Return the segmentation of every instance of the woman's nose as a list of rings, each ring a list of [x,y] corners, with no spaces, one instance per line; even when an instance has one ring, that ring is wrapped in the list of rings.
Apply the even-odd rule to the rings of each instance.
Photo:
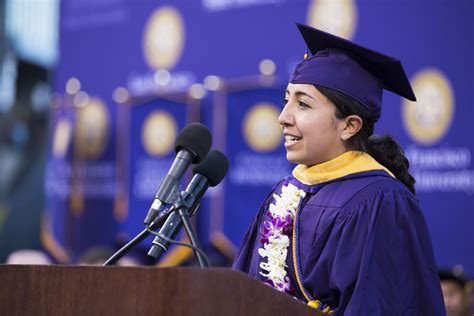
[[[291,109],[290,104],[287,104],[282,110],[279,116],[278,120],[280,125],[285,126],[289,126],[293,124],[294,120]]]

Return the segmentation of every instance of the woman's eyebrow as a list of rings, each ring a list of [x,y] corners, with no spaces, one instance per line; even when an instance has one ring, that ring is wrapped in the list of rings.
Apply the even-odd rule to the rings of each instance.
[[[302,91],[296,91],[294,94],[297,96],[304,96],[309,97],[309,98],[314,100],[314,99],[311,95],[306,93]],[[285,95],[291,95],[291,94],[287,89],[285,92]]]

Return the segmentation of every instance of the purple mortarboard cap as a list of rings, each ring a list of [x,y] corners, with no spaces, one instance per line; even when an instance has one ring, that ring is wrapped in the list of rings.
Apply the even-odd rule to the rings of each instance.
[[[379,119],[381,114],[382,94],[383,89],[391,91],[412,101],[417,100],[401,63],[398,59],[376,52],[347,40],[311,27],[297,23],[298,28],[302,35],[312,56],[308,57],[297,65],[290,79],[290,83],[297,84],[313,84],[338,91],[354,99],[363,105],[371,114],[375,120]]]

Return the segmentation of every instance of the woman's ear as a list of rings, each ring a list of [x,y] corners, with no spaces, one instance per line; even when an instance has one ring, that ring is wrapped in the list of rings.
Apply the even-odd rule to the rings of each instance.
[[[359,116],[355,115],[350,115],[344,118],[344,127],[340,135],[341,139],[341,140],[346,141],[359,132],[363,125],[363,121],[362,120]]]

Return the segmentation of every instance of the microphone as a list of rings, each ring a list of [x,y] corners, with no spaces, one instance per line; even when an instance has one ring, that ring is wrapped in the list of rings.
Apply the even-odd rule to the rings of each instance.
[[[198,163],[204,158],[209,151],[212,141],[212,137],[210,131],[205,125],[198,123],[193,123],[188,125],[178,134],[175,144],[176,157],[170,169],[158,188],[157,193],[144,221],[144,224],[148,226],[157,216],[160,212],[164,204],[174,204],[179,197],[179,181],[191,163]]]
[[[229,166],[229,161],[223,153],[217,150],[211,150],[203,161],[199,164],[193,167],[194,176],[185,191],[181,193],[183,199],[185,203],[184,207],[189,208],[189,216],[192,216],[195,212],[203,195],[210,186],[213,187],[220,183],[225,176]],[[182,227],[183,221],[178,209],[174,209],[158,233],[170,239],[174,239]],[[170,243],[157,235],[148,254],[158,260],[164,252],[168,250]]]

